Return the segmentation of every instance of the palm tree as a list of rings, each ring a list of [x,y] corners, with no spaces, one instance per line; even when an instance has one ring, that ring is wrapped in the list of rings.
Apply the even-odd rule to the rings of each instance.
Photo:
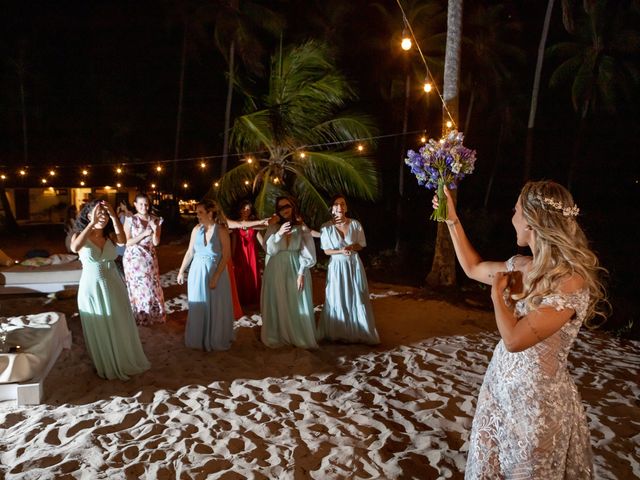
[[[523,173],[524,181],[528,181],[531,174],[533,160],[533,145],[535,121],[537,110],[539,92],[539,88],[546,43],[554,4],[554,0],[548,0],[543,26],[537,54],[537,58],[531,97],[531,102],[528,120]],[[562,0],[562,5],[563,21],[565,28],[569,33],[573,33],[574,29],[573,12],[573,0]]]
[[[520,21],[511,17],[506,10],[505,5],[499,3],[488,5],[477,3],[465,18],[464,27],[465,32],[462,37],[462,64],[464,71],[461,81],[464,89],[468,90],[469,98],[463,131],[468,138],[474,108],[483,106],[504,95],[504,87],[514,82],[514,72],[518,67],[524,65],[526,61],[526,55],[523,49],[519,47],[515,41],[518,33],[523,29]]]
[[[226,173],[228,165],[229,135],[230,131],[232,102],[236,71],[235,59],[237,54],[248,71],[253,74],[260,74],[263,70],[262,58],[265,51],[260,34],[265,33],[274,37],[281,33],[284,27],[283,17],[266,7],[250,0],[223,0],[216,10],[214,22],[215,26],[214,37],[216,46],[224,56],[229,66],[223,138],[223,152],[221,170],[222,176]]]
[[[451,118],[454,125],[459,124],[459,80],[460,56],[462,33],[463,0],[449,0],[447,18],[447,34],[444,75],[443,98],[444,102],[443,109],[443,129],[447,119]],[[436,241],[433,263],[426,280],[429,286],[453,286],[456,280],[455,257],[453,245],[445,222],[438,222]]]
[[[548,49],[549,56],[560,58],[562,62],[555,70],[550,79],[550,84],[553,88],[570,82],[572,104],[579,118],[578,130],[574,142],[573,153],[568,171],[567,183],[570,188],[579,166],[580,150],[590,114],[600,110],[611,114],[621,105],[631,103],[638,86],[640,74],[636,61],[640,48],[640,34],[630,19],[628,6],[623,2],[609,2],[605,0],[592,0],[584,3],[586,16],[577,21],[575,40],[556,44]]]
[[[376,198],[378,182],[375,167],[368,158],[355,152],[351,145],[357,139],[370,137],[374,131],[368,117],[344,111],[347,100],[354,100],[356,96],[343,75],[336,70],[326,45],[311,41],[302,45],[279,51],[272,59],[267,93],[259,98],[248,98],[249,112],[236,119],[232,131],[232,142],[239,152],[260,152],[256,161],[246,161],[229,171],[220,181],[217,195],[226,209],[240,198],[254,194],[256,207],[260,215],[272,213],[273,197],[288,191],[297,196],[306,219],[315,226],[328,217],[328,208],[324,198],[327,193],[341,192],[347,195],[370,200]]]

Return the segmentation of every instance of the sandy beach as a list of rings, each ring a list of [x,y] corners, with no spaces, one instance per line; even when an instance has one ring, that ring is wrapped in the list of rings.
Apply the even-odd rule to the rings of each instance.
[[[491,311],[425,298],[412,287],[371,282],[370,291],[382,344],[376,347],[324,343],[317,352],[294,348],[268,349],[259,342],[260,312],[251,312],[236,322],[236,341],[230,351],[209,353],[185,349],[183,339],[186,310],[186,286],[176,285],[175,275],[187,243],[177,240],[158,249],[168,315],[167,324],[139,328],[143,346],[153,368],[127,382],[103,380],[96,376],[85,348],[75,298],[54,299],[41,295],[0,297],[2,316],[52,311],[64,312],[73,336],[73,348],[64,351],[46,379],[43,405],[20,407],[11,402],[0,402],[0,471],[4,479],[119,478],[171,479],[179,478],[270,479],[426,479],[463,478],[470,430],[477,394],[498,337]],[[587,412],[596,466],[597,479],[640,478],[640,342],[627,341],[583,329],[568,359]],[[319,308],[322,302],[323,275],[314,274],[314,299]]]

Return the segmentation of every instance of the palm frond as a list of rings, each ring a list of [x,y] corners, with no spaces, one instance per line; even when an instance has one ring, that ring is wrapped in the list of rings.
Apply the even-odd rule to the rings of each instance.
[[[319,140],[323,142],[336,142],[354,140],[368,138],[374,134],[376,130],[370,117],[356,114],[341,116],[336,116],[317,125],[312,129],[314,135],[317,135]]]
[[[256,163],[244,163],[230,170],[220,179],[217,191],[217,198],[221,205],[224,211],[230,211],[237,201],[252,194],[254,180],[259,169]],[[250,182],[248,185],[244,182]]]
[[[268,149],[273,145],[272,128],[272,119],[268,110],[260,110],[255,112],[247,114],[237,118],[232,129],[232,144],[240,151],[255,151],[264,149]]]
[[[378,180],[374,164],[366,157],[347,151],[340,152],[311,152],[304,158],[297,158],[294,162],[299,170],[315,185],[321,185],[324,190],[334,193],[340,192],[350,196],[370,200],[376,199],[378,191]]]
[[[305,222],[314,228],[318,228],[322,223],[329,219],[329,208],[326,202],[320,192],[312,182],[299,171],[294,184],[293,190],[298,200],[299,208]]]

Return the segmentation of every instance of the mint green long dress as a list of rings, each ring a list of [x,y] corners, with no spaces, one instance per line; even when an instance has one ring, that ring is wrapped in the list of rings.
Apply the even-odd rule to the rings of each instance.
[[[129,376],[141,373],[150,368],[150,364],[143,351],[138,332],[129,300],[127,289],[118,271],[115,261],[117,255],[115,246],[109,238],[102,249],[88,240],[78,253],[83,266],[78,293],[78,305],[86,347],[92,359],[98,374],[101,378],[128,380]]]
[[[312,296],[312,281],[309,269],[316,263],[315,246],[309,230],[305,225],[297,225],[292,228],[290,235],[282,236],[277,233],[281,225],[268,226],[265,236],[267,259],[263,276],[261,296],[262,327],[261,338],[264,344],[273,348],[285,345],[293,345],[303,348],[313,349],[318,347],[315,336],[315,323]],[[297,288],[297,278],[301,273],[305,279],[303,291],[299,292]]]

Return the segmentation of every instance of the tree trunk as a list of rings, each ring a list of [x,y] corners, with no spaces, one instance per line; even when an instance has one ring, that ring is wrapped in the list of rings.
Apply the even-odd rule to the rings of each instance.
[[[26,101],[25,96],[24,79],[24,75],[21,71],[19,82],[20,80],[20,93],[21,109],[22,119],[23,141],[23,156],[24,166],[28,165],[29,159],[28,133],[27,126]]]
[[[19,228],[12,210],[11,209],[6,191],[4,187],[0,186],[0,203],[4,212],[4,221],[5,227],[8,231],[15,232]]]
[[[234,76],[235,48],[235,42],[232,40],[229,51],[229,72],[227,96],[226,103],[224,125],[223,153],[222,157],[221,174],[222,177],[226,172],[228,167],[229,133],[230,133],[230,122],[233,91]]]
[[[444,99],[443,112],[443,133],[444,135],[446,121],[450,118],[457,127],[459,120],[459,74],[462,28],[463,0],[448,0],[447,33],[445,58],[443,98]],[[455,259],[455,254],[447,226],[443,221],[438,224],[434,258],[431,270],[426,279],[428,286],[453,286],[456,280]]]
[[[525,151],[525,156],[523,172],[523,178],[525,182],[530,179],[533,161],[533,153],[534,133],[535,119],[537,111],[538,98],[540,81],[546,43],[550,22],[552,12],[554,4],[554,0],[548,0],[547,8],[541,36],[538,49],[536,66],[532,91],[530,110],[527,132]]]
[[[176,192],[177,176],[177,159],[179,159],[182,122],[183,101],[184,83],[186,64],[187,45],[188,25],[185,23],[182,51],[180,72],[179,89],[179,93],[176,124],[176,129],[174,153],[174,159],[172,171],[172,191]]]
[[[406,167],[404,160],[406,153],[406,136],[408,128],[408,118],[410,102],[410,92],[411,86],[410,75],[407,71],[405,83],[405,100],[403,116],[403,126],[401,140],[401,149],[399,169],[398,192],[398,201],[396,207],[396,237],[395,252],[400,253],[402,249],[402,237],[401,230],[404,224],[404,176]]]

